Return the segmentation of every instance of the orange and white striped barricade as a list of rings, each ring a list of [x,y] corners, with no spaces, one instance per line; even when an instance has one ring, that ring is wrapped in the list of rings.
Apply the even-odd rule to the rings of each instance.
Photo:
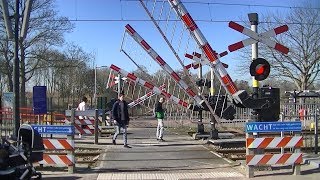
[[[303,136],[272,137],[262,137],[258,138],[250,136],[250,133],[256,133],[281,132],[301,132],[301,122],[293,121],[289,122],[247,122],[246,125],[247,138],[246,139],[246,155],[247,173],[246,175],[250,178],[254,176],[253,166],[278,165],[291,165],[295,166],[295,174],[300,174],[300,165],[303,161],[302,158],[302,154],[299,149],[303,146]],[[259,149],[263,150],[268,149],[280,149],[289,148],[294,148],[296,152],[284,152],[282,149],[280,154],[272,154],[268,153],[262,154],[254,154],[254,149]]]
[[[98,140],[99,132],[101,127],[99,127],[98,109],[93,110],[77,111],[74,109],[70,110],[66,110],[65,113],[66,117],[70,117],[70,120],[66,119],[65,123],[72,123],[72,121],[75,128],[75,133],[84,134],[90,134],[90,135],[94,134],[95,138],[95,144],[98,144]],[[79,116],[85,117],[85,119],[78,119]]]
[[[68,167],[68,169],[69,174],[74,172],[75,160],[75,155],[74,150],[75,146],[74,141],[74,126],[70,125],[32,125],[33,129],[37,131],[41,134],[48,134],[59,135],[59,138],[53,139],[49,139],[45,138],[43,139],[43,143],[45,148],[45,152],[43,156],[43,160],[38,163],[41,165],[66,166]],[[52,153],[51,154],[52,150],[59,151],[64,151],[65,152],[57,154],[57,152]],[[63,134],[68,136],[66,138],[62,138]],[[67,151],[67,153],[66,154],[65,151]]]

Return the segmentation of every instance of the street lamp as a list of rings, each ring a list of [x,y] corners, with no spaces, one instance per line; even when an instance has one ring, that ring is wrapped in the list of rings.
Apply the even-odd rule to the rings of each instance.
[[[95,73],[94,88],[94,101],[96,105],[97,103],[96,97],[97,93],[97,69],[104,68],[108,68],[108,66],[96,66],[95,69]]]

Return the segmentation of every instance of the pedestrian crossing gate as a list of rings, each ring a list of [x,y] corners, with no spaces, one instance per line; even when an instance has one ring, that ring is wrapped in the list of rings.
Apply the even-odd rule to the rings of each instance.
[[[77,111],[74,109],[70,110],[66,110],[65,113],[66,117],[70,117],[71,118],[66,118],[65,122],[75,127],[75,133],[78,134],[87,134],[91,135],[94,134],[94,143],[97,144],[98,144],[99,131],[101,130],[101,127],[99,127],[99,120],[98,113],[98,109],[93,110]],[[78,118],[81,117],[83,118]]]
[[[289,121],[291,122],[246,122],[246,156],[247,174],[246,174],[249,178],[254,177],[253,167],[256,166],[286,165],[292,165],[294,168],[294,175],[300,174],[300,165],[303,161],[302,156],[300,149],[303,145],[303,138],[304,137],[297,135],[301,133],[301,122],[294,121],[296,122]],[[267,137],[270,136],[268,133],[274,133],[277,132],[281,133],[281,137]],[[266,149],[276,151],[280,149],[282,153],[264,153]],[[284,136],[284,132],[295,132],[295,135],[291,136]],[[264,133],[265,137],[257,137],[252,134],[257,133]],[[289,152],[287,149],[289,148]]]
[[[74,173],[75,160],[74,143],[74,126],[70,125],[32,125],[32,128],[37,131],[42,135],[46,135],[50,134],[51,138],[43,137],[43,143],[45,148],[45,152],[43,155],[43,160],[39,162],[40,165],[53,166],[59,167],[68,166],[68,173]],[[54,138],[51,137],[54,135]]]

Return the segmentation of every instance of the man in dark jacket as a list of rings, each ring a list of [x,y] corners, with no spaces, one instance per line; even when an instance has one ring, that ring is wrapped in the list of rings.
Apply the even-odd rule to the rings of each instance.
[[[125,93],[121,92],[118,99],[114,104],[112,110],[112,117],[116,122],[116,131],[113,137],[113,144],[116,145],[116,139],[120,132],[120,129],[124,130],[123,131],[123,135],[124,147],[127,148],[131,148],[127,143],[127,127],[129,123],[129,116],[128,109],[128,105],[126,101],[124,101],[124,94]]]
[[[164,117],[164,110],[162,106],[162,103],[163,105],[165,99],[162,96],[156,104],[155,107],[155,115],[158,121],[157,129],[156,134],[158,142],[159,141],[164,141],[163,138],[164,125],[163,121]]]

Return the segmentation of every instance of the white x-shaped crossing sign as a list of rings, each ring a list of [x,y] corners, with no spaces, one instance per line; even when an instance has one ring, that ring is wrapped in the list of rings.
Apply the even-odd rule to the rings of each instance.
[[[288,26],[286,25],[280,26],[271,30],[267,31],[263,33],[259,34],[235,22],[231,21],[229,23],[229,27],[237,31],[250,37],[246,39],[230,45],[228,46],[228,50],[231,52],[235,51],[251,44],[259,42],[263,43],[270,47],[275,49],[285,54],[288,54],[289,50],[289,49],[281,44],[274,41],[269,38],[272,37],[282,33],[288,31]]]

